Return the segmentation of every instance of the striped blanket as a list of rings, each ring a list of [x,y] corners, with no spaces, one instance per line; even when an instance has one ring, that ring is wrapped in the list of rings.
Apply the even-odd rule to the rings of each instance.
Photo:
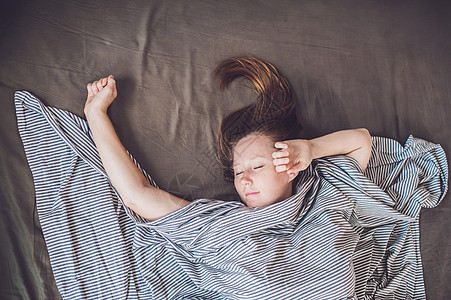
[[[439,204],[447,190],[448,168],[444,151],[440,146],[411,136],[403,146],[390,139],[374,137],[370,161],[364,175],[355,159],[345,156],[335,156],[314,160],[309,168],[300,174],[296,195],[267,207],[249,208],[237,201],[200,199],[156,221],[147,221],[125,207],[105,173],[86,122],[70,112],[45,106],[29,92],[16,92],[15,98],[18,126],[35,184],[37,208],[58,289],[64,299],[419,299],[425,298],[419,242],[419,215],[421,207],[433,207]],[[134,161],[149,181],[155,184],[146,172]]]

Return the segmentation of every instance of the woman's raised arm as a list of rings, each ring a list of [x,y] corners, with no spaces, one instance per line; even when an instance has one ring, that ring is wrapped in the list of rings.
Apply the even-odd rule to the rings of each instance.
[[[367,129],[361,128],[360,129],[342,130],[310,140],[305,140],[299,139],[280,142],[275,142],[275,147],[281,149],[273,153],[273,162],[276,167],[276,171],[280,172],[284,171],[293,172],[298,172],[307,168],[313,159],[333,155],[338,155],[342,154],[350,156],[356,159],[363,171],[366,169],[371,153],[372,142],[371,137]]]
[[[84,111],[103,165],[113,185],[118,192],[125,204],[127,206],[141,216],[149,220],[154,220],[166,215],[188,204],[189,202],[150,185],[144,176],[135,165],[129,156],[119,139],[107,114],[107,109],[117,96],[116,83],[113,76],[111,74],[109,77],[103,78],[87,85],[88,95],[87,100],[85,104]]]

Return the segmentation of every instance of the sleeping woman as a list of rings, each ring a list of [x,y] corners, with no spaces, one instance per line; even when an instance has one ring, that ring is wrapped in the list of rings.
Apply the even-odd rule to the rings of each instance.
[[[394,141],[370,136],[367,129],[343,130],[309,140],[303,139],[299,135],[301,127],[296,118],[294,95],[287,79],[270,63],[254,57],[225,59],[213,72],[220,80],[220,88],[224,89],[238,76],[252,81],[257,97],[256,102],[231,113],[222,120],[218,136],[217,157],[222,166],[224,179],[233,181],[241,202],[200,199],[190,202],[157,188],[150,183],[130,158],[115,132],[107,114],[107,109],[117,95],[115,79],[112,75],[87,84],[88,95],[84,111],[103,165],[114,187],[127,207],[146,220],[139,224],[134,239],[134,256],[142,277],[155,298],[262,299],[315,299],[424,298],[424,290],[419,255],[418,216],[420,207],[430,205],[443,197],[443,193],[434,193],[438,186],[443,186],[445,174],[429,166],[441,164],[440,147],[411,137],[403,148]]]
[[[294,95],[287,79],[272,65],[258,58],[249,57],[228,59],[221,63],[214,72],[220,79],[220,85],[223,89],[236,77],[242,76],[253,82],[258,96],[255,103],[231,113],[222,120],[218,140],[218,158],[222,165],[225,179],[233,181],[237,192],[245,206],[249,208],[268,207],[288,199],[302,190],[296,187],[295,180],[300,172],[308,168],[313,159],[342,154],[354,159],[360,173],[365,170],[370,157],[372,143],[370,133],[365,129],[343,130],[310,140],[299,139],[300,127],[296,118]],[[252,256],[260,255],[253,267],[246,266],[247,270],[234,280],[230,280],[234,275],[223,276],[220,282],[229,281],[226,288],[213,280],[207,281],[206,276],[196,277],[202,286],[208,286],[208,290],[222,291],[222,295],[252,299],[300,298],[352,297],[354,293],[354,278],[349,255],[355,246],[356,237],[354,232],[350,239],[351,247],[344,261],[344,268],[336,261],[338,266],[333,275],[328,271],[312,282],[317,289],[312,289],[312,283],[306,284],[300,281],[311,280],[318,276],[318,270],[310,270],[307,264],[300,268],[305,258],[289,264],[299,254],[300,246],[284,245],[285,241],[272,250],[270,246],[263,252],[253,250]],[[190,202],[152,186],[132,161],[118,138],[108,117],[107,110],[117,95],[115,78],[111,75],[87,84],[88,96],[84,110],[104,167],[113,185],[126,205],[140,216],[150,221],[157,220],[187,206]],[[270,269],[257,274],[253,269],[269,256],[286,255],[288,260],[280,260],[278,268],[271,263],[264,268]],[[310,250],[314,253],[326,251],[331,245],[327,243],[317,243],[322,246]],[[204,228],[216,227],[212,232],[221,228],[220,222],[210,220]],[[277,228],[269,220],[261,229],[259,234],[265,233],[266,226]],[[349,233],[337,228],[336,233],[345,238]],[[281,274],[273,275],[271,280],[262,280],[275,270]],[[228,247],[218,243],[217,248],[225,252]],[[298,276],[301,272],[316,273],[316,275]],[[221,264],[229,264],[236,258],[229,258]],[[209,260],[209,255],[201,255],[200,260]],[[211,265],[209,275],[218,277],[218,271],[211,273]],[[228,269],[215,266],[224,274]],[[299,195],[297,202],[301,204],[304,199]],[[254,291],[259,284],[266,287]],[[243,255],[242,259],[249,260],[248,255]],[[247,222],[244,217],[237,222]],[[242,282],[248,282],[244,290]],[[208,247],[199,250],[208,252]],[[303,251],[308,251],[310,247],[304,247]],[[292,267],[296,272],[286,270]],[[335,255],[331,252],[323,256]],[[324,227],[320,230],[333,230]],[[351,227],[346,223],[347,231]],[[331,286],[324,289],[324,284]],[[293,288],[290,293],[286,288]],[[294,211],[287,210],[288,215]]]
[[[274,66],[256,57],[229,58],[218,65],[213,73],[220,78],[220,88],[226,88],[237,76],[252,81],[257,97],[254,103],[231,113],[222,120],[218,136],[217,157],[223,169],[224,178],[233,182],[240,199],[233,201],[198,199],[190,202],[159,189],[123,147],[107,114],[108,108],[117,96],[116,83],[112,75],[87,84],[88,95],[84,110],[88,122],[66,111],[46,106],[28,92],[17,92],[15,99],[19,130],[35,182],[36,205],[58,288],[64,299],[425,299],[419,243],[419,213],[422,207],[433,207],[443,199],[447,186],[447,162],[441,146],[411,136],[404,146],[390,139],[371,137],[366,129],[343,130],[309,140],[302,139],[296,115],[294,95],[288,81]]]
[[[218,156],[224,170],[224,178],[233,181],[240,198],[249,207],[267,206],[283,200],[293,195],[293,182],[299,172],[307,168],[313,159],[326,156],[343,154],[355,159],[364,171],[366,167],[371,153],[371,137],[367,129],[357,129],[340,131],[311,140],[297,139],[300,129],[296,117],[294,97],[289,82],[275,67],[259,58],[232,58],[223,62],[217,68],[215,73],[221,76],[221,87],[226,87],[228,83],[236,77],[243,76],[254,82],[258,96],[256,103],[233,112],[222,120],[218,141]],[[115,78],[112,75],[87,84],[88,96],[84,110],[103,164],[108,175],[126,205],[138,214],[149,220],[154,220],[166,215],[186,205],[190,202],[168,193],[149,184],[131,160],[116,134],[107,115],[107,109],[117,95]]]

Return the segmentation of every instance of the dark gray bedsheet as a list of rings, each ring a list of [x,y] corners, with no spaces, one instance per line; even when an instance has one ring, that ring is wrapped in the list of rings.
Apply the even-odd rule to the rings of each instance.
[[[119,96],[110,108],[110,115],[124,144],[162,188],[191,199],[201,197],[226,199],[233,196],[233,187],[223,181],[214,157],[216,133],[221,117],[233,110],[253,101],[255,96],[239,82],[233,83],[228,91],[220,92],[211,76],[213,69],[221,60],[232,56],[253,55],[267,59],[287,75],[297,95],[298,116],[304,126],[307,138],[346,128],[367,127],[373,135],[387,136],[403,142],[410,134],[442,145],[449,156],[451,149],[451,5],[444,1],[146,1],[29,1],[4,4],[0,8],[0,98],[1,102],[0,149],[0,299],[59,299],[35,209],[33,182],[18,134],[13,103],[14,90],[29,90],[46,104],[68,110],[83,117],[86,83],[111,73],[117,78]],[[421,212],[421,244],[427,299],[448,299],[451,295],[451,235],[450,198],[449,194],[439,207]]]

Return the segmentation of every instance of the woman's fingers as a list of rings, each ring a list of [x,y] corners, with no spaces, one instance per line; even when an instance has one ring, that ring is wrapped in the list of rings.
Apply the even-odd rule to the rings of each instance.
[[[284,157],[280,158],[277,158],[273,159],[273,163],[277,172],[281,172],[285,171],[289,169],[290,159],[289,157]],[[274,155],[273,156],[274,158]]]
[[[99,91],[98,87],[97,86],[98,81],[94,81],[91,85],[91,89],[93,94],[96,95]]]
[[[290,159],[288,158],[277,158],[279,159],[275,159],[274,158],[273,163],[275,166],[281,165],[285,165],[289,163],[290,161]]]
[[[283,157],[285,157],[289,156],[289,152],[287,151],[277,151],[272,153],[272,157],[275,159]]]
[[[295,174],[306,169],[310,165],[312,158],[311,150],[305,140],[291,140],[289,141],[275,142],[275,147],[280,149],[272,153],[273,163],[276,167],[276,172],[281,172],[285,171],[289,173]]]
[[[288,144],[285,142],[276,142],[275,145],[276,149],[277,148],[285,149],[288,148]]]
[[[102,78],[97,81],[91,82],[93,83],[88,83],[87,88],[88,94],[93,95],[95,95],[106,86],[107,86],[110,78],[114,81],[113,76],[111,75],[108,77]]]
[[[279,165],[275,167],[275,168],[277,172],[282,172],[287,170],[288,169],[286,165]]]
[[[115,85],[116,83],[113,76],[111,74],[110,76],[106,78],[106,86],[110,87],[114,89],[115,89]]]
[[[289,159],[290,153],[286,150],[279,150],[272,153],[273,163],[277,172],[282,172],[288,170],[289,168],[288,164],[290,163],[290,157]],[[284,149],[288,148],[288,145],[282,142],[278,142],[274,144],[276,148],[280,148]]]
[[[93,95],[91,87],[92,83],[88,83],[87,86],[88,96],[89,96]]]
[[[98,90],[99,91],[103,89],[102,80],[103,79],[100,80],[96,82],[96,86]]]

